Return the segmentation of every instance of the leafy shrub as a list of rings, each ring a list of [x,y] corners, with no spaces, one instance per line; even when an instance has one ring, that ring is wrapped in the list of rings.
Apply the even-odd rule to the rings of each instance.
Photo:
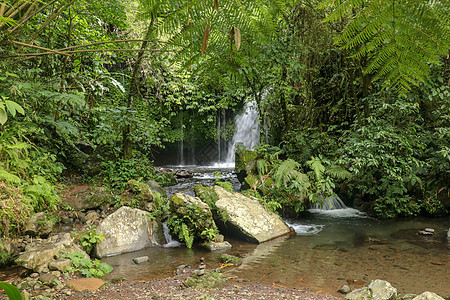
[[[102,233],[97,234],[95,225],[87,225],[87,229],[83,231],[74,233],[73,236],[75,240],[79,243],[86,252],[86,253],[91,254],[92,251],[95,245],[99,242],[104,240],[104,237]]]
[[[67,258],[71,259],[73,266],[67,270],[73,273],[78,272],[85,277],[96,277],[98,278],[103,276],[106,274],[110,273],[113,269],[111,266],[105,263],[101,263],[98,259],[92,260],[89,258],[84,256],[84,254],[80,252],[76,252],[72,253],[63,255]]]

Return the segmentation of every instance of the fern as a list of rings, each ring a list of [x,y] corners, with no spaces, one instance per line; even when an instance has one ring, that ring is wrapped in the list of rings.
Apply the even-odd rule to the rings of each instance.
[[[352,173],[340,166],[334,165],[331,166],[326,168],[325,174],[330,176],[334,178],[339,180],[348,179],[352,177]]]
[[[311,160],[307,161],[307,165],[312,169],[315,175],[317,181],[321,181],[322,180],[324,176],[323,176],[325,171],[325,167],[324,167],[320,158],[312,157]]]
[[[188,249],[192,248],[193,243],[194,239],[194,237],[190,232],[186,224],[184,223],[182,223],[181,229],[181,233],[180,235],[183,241],[184,240]]]
[[[384,87],[396,89],[403,94],[410,90],[412,85],[417,85],[430,74],[430,65],[439,63],[442,56],[447,55],[450,44],[450,7],[447,1],[433,1],[417,0],[413,1],[377,0],[325,0],[320,4],[319,8],[333,7],[333,11],[324,21],[334,21],[348,17],[351,18],[341,35],[337,38],[336,43],[341,45],[345,49],[354,50],[354,57],[359,58],[365,57],[369,58],[369,63],[364,73],[373,75],[372,80],[384,79]]]

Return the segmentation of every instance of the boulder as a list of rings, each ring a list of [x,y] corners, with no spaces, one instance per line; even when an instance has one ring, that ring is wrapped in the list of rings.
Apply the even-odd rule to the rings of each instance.
[[[30,217],[27,222],[25,226],[25,234],[32,236],[47,236],[51,233],[53,228],[54,222],[51,221],[52,217],[48,216],[45,212],[39,212]]]
[[[396,299],[397,295],[397,291],[389,282],[382,280],[376,279],[371,282],[368,287],[364,287],[353,291],[346,295],[345,300],[386,300]]]
[[[432,292],[427,291],[419,295],[412,299],[415,300],[444,300],[444,298]]]
[[[34,242],[26,247],[26,250],[19,255],[15,262],[20,266],[27,268],[36,272],[41,272],[44,268],[48,268],[49,263],[53,261],[54,257],[60,255],[60,251],[63,250],[70,254],[70,253],[79,252],[83,253],[87,258],[89,257],[82,249],[75,244],[69,233],[63,233],[38,242]]]
[[[192,241],[212,241],[216,236],[208,236],[208,233],[214,234],[218,232],[217,227],[214,221],[212,213],[208,205],[200,200],[200,198],[180,193],[175,193],[170,199],[170,216],[168,221],[168,225],[172,232],[176,233],[182,241],[186,243],[189,248],[192,244]],[[192,239],[194,240],[188,241],[181,227],[184,223]]]
[[[258,199],[246,197],[241,194],[230,192],[216,185],[214,189],[219,199],[215,203],[220,215],[225,216],[225,223],[226,227],[234,230],[247,240],[252,242],[261,243],[290,233],[289,227],[283,222],[279,216],[274,213],[268,211]]]
[[[103,234],[105,240],[98,242],[94,250],[95,255],[99,258],[107,256],[135,251],[163,242],[162,225],[155,221],[150,219],[148,212],[138,209],[123,206],[115,212],[104,219],[97,228],[97,234]]]

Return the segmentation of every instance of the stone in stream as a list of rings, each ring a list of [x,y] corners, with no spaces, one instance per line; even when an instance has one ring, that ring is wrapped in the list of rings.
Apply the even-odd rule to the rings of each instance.
[[[149,257],[147,256],[141,256],[143,257],[139,257],[133,258],[133,262],[136,264],[139,264],[145,262],[149,260]]]
[[[162,244],[164,237],[162,230],[162,225],[159,223],[150,219],[148,212],[138,209],[123,206],[115,212],[103,220],[97,228],[96,234],[103,234],[104,240],[97,243],[94,252],[97,257],[101,258],[106,256],[130,252],[140,250],[153,245]]]
[[[242,194],[230,192],[219,186],[215,186],[214,190],[218,197],[218,199],[215,204],[221,214],[226,216],[224,221],[227,227],[251,242],[261,243],[290,233],[289,227],[283,222],[279,216],[274,213],[268,211],[258,199],[243,196]]]
[[[213,242],[203,243],[202,246],[210,251],[224,250],[232,248],[232,246],[228,241],[224,241],[222,242]]]
[[[351,288],[347,285],[344,285],[337,291],[343,294],[347,294],[351,292]]]

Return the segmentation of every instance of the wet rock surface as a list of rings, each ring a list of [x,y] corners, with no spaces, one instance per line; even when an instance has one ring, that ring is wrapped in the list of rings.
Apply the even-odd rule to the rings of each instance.
[[[226,225],[233,228],[251,242],[261,243],[290,233],[289,227],[283,222],[279,216],[267,210],[257,199],[246,197],[238,193],[232,193],[216,185],[214,189],[219,199],[215,203],[216,207],[227,215]]]

